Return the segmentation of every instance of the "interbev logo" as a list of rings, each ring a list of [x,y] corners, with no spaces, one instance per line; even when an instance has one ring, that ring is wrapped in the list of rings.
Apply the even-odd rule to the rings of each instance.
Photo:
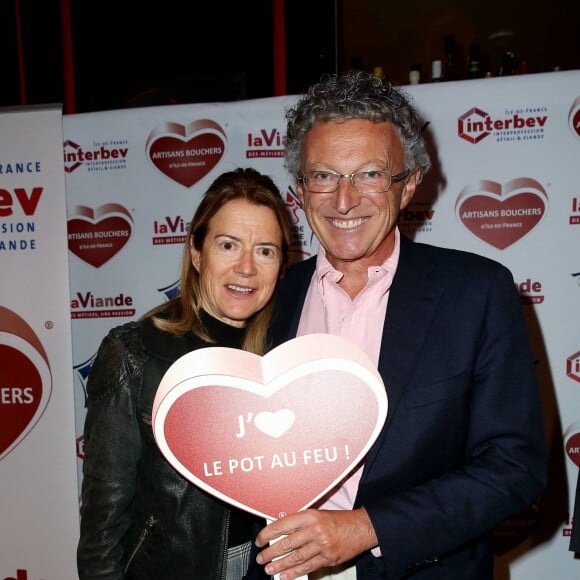
[[[580,350],[567,358],[566,363],[566,375],[570,378],[580,383]]]
[[[477,107],[473,107],[458,118],[458,136],[472,144],[476,144],[480,142],[491,134],[495,134],[498,141],[519,141],[541,139],[548,116],[542,113],[547,112],[547,107],[526,107],[519,109],[506,109],[503,117],[494,118],[488,113]]]
[[[0,460],[10,453],[27,437],[46,409],[52,390],[52,379],[48,357],[42,343],[28,323],[16,313],[0,305],[0,426]]]
[[[35,214],[43,193],[43,187],[36,186],[28,189],[17,187],[13,189],[0,188],[0,251],[25,251],[37,249],[37,240],[35,236],[36,229]]]
[[[110,139],[112,140],[94,141],[90,147],[84,147],[71,140],[66,140],[63,144],[64,166],[65,172],[69,174],[83,166],[89,171],[108,171],[122,169],[126,168],[127,157],[129,149],[127,145],[128,141],[125,139]]]

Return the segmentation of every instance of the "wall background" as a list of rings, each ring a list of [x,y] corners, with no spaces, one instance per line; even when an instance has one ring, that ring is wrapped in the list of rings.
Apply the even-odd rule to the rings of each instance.
[[[551,461],[550,487],[537,504],[496,530],[498,580],[552,577],[572,578],[579,565],[568,550],[568,535],[571,530],[569,489],[575,484],[580,458],[580,346],[576,313],[580,296],[580,205],[578,155],[580,144],[580,72],[572,71],[406,87],[429,124],[427,136],[434,164],[410,206],[400,215],[399,228],[419,241],[481,253],[508,265],[514,275],[532,339],[541,389]],[[296,99],[292,96],[227,103],[188,104],[64,116],[67,186],[76,407],[80,475],[85,379],[101,339],[109,328],[138,316],[176,292],[183,239],[201,194],[221,171],[249,164],[272,176],[281,188],[294,218],[294,248],[296,260],[312,255],[318,249],[283,166],[284,108]],[[221,153],[209,155],[199,151],[210,142],[220,144]],[[99,249],[95,244],[101,239],[111,243],[109,249]],[[88,234],[84,241],[72,237],[73,231]]]
[[[71,577],[77,536],[78,485],[81,481],[86,380],[100,342],[111,327],[134,319],[178,291],[179,262],[188,223],[204,191],[220,172],[249,164],[275,178],[294,217],[294,250],[296,260],[315,254],[317,247],[283,166],[285,122],[283,112],[296,96],[225,102],[142,107],[62,116],[62,134],[53,122],[49,130],[33,116],[0,132],[0,163],[42,155],[35,149],[44,142],[51,169],[45,176],[27,176],[26,188],[37,186],[40,178],[55,188],[55,201],[39,201],[37,227],[54,235],[55,251],[13,254],[0,251],[4,275],[0,277],[0,305],[14,311],[17,298],[35,315],[25,316],[37,337],[27,344],[44,344],[53,368],[64,372],[53,377],[56,395],[46,402],[46,410],[18,445],[0,461],[3,485],[1,531],[0,578],[22,580],[60,580]],[[579,562],[569,551],[571,496],[580,463],[580,340],[577,317],[580,294],[580,205],[578,153],[580,145],[580,71],[570,71],[406,87],[429,125],[426,133],[434,165],[410,206],[400,214],[399,228],[419,241],[474,251],[502,262],[513,271],[532,341],[541,391],[550,460],[549,488],[527,512],[515,516],[495,531],[497,580],[542,580],[548,577],[577,578]],[[51,293],[68,324],[66,302],[70,298],[72,345],[64,332],[55,339],[46,325],[48,302],[37,298]],[[9,224],[34,220],[22,212],[8,216],[6,193],[1,196],[0,247],[14,237]],[[5,353],[12,316],[0,310],[0,351]],[[69,293],[53,282],[65,272],[68,257]],[[19,184],[2,174],[0,189],[9,191]],[[14,417],[3,398],[0,413]],[[2,123],[14,113],[6,109],[0,116]],[[9,378],[9,386],[20,387],[20,379]],[[77,452],[75,479],[72,446]],[[64,152],[64,181],[60,152]]]

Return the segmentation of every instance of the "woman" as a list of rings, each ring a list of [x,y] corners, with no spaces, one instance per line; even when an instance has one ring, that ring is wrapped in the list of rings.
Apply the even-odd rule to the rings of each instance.
[[[102,343],[88,381],[88,407],[85,425],[85,456],[83,468],[81,533],[77,554],[79,579],[240,580],[247,571],[251,541],[264,521],[213,498],[180,476],[163,457],[154,440],[151,423],[152,404],[161,378],[174,361],[193,349],[214,346],[241,348],[262,355],[266,350],[266,335],[275,287],[287,260],[291,236],[290,218],[277,188],[270,178],[250,168],[223,173],[211,184],[193,217],[184,249],[181,272],[181,292],[178,297],[153,309],[139,320],[112,329]]]

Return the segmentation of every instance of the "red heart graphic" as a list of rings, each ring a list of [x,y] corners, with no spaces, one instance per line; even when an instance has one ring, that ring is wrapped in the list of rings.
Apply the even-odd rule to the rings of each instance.
[[[218,124],[208,119],[203,119],[192,122],[187,126],[176,123],[167,123],[153,130],[150,135],[147,142],[147,155],[155,167],[168,177],[186,187],[190,187],[201,179],[213,169],[225,153],[226,135]]]
[[[569,126],[572,133],[576,137],[580,138],[580,97],[577,97],[571,106],[568,117],[569,121]]]
[[[455,208],[458,219],[464,224],[466,228],[483,241],[499,249],[503,250],[522,238],[538,225],[545,213],[547,205],[547,195],[542,186],[536,181],[530,178],[519,178],[508,182],[505,186],[490,180],[483,180],[476,184],[465,187],[458,197]]]
[[[382,380],[367,357],[348,341],[332,335],[305,335],[281,345],[263,357],[240,350],[216,347],[198,350],[181,357],[167,372],[160,384],[153,407],[153,430],[159,448],[174,468],[199,487],[233,505],[269,519],[306,508],[322,497],[358,465],[378,436],[386,418],[387,400]]]
[[[68,244],[69,250],[82,260],[97,268],[101,266],[113,257],[125,246],[132,234],[132,219],[130,214],[122,205],[112,203],[103,205],[94,210],[85,206],[76,206],[77,216],[68,219],[67,223],[68,235]]]
[[[51,395],[51,376],[47,357],[43,347],[31,328],[22,318],[6,308],[0,307],[0,385],[2,385],[2,398],[0,402],[0,460],[10,453],[27,436],[43,414]]]
[[[566,452],[568,458],[576,467],[580,468],[580,422],[575,422],[568,426],[564,434],[564,444]]]

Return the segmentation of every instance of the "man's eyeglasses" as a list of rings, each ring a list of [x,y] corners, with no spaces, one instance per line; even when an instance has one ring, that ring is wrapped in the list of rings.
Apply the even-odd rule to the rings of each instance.
[[[408,177],[410,173],[409,169],[394,175],[386,171],[376,170],[363,171],[350,174],[342,174],[331,171],[322,171],[320,170],[304,172],[298,179],[307,191],[314,193],[334,193],[338,188],[342,178],[349,178],[354,187],[361,193],[380,193],[389,191],[393,183],[400,181]]]

